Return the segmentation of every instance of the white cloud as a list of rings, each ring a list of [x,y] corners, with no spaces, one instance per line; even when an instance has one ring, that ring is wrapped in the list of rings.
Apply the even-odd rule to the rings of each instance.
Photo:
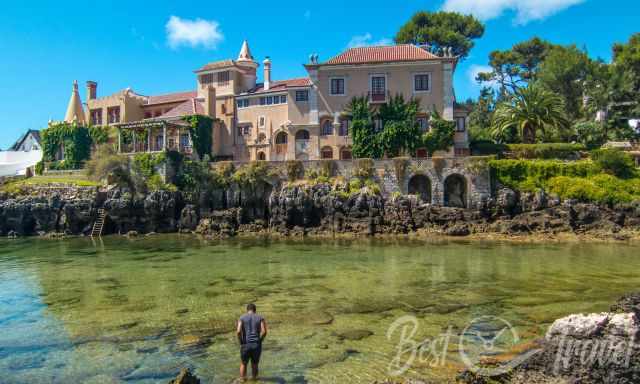
[[[468,81],[480,88],[480,84],[476,80],[477,75],[482,72],[492,72],[492,68],[489,66],[472,64],[467,71]],[[483,82],[481,86],[495,87],[497,83],[493,82]]]
[[[201,46],[205,48],[215,48],[224,38],[217,21],[198,19],[193,20],[185,19],[172,15],[166,25],[167,38],[169,46],[174,49],[182,45],[194,47]]]
[[[499,17],[506,11],[515,11],[515,16],[514,23],[522,25],[534,20],[541,20],[577,4],[584,2],[586,0],[445,0],[442,9],[448,11],[455,11],[467,14],[472,14],[482,20],[487,20]]]
[[[394,44],[392,40],[388,38],[384,38],[373,42],[373,38],[370,33],[366,33],[363,35],[359,35],[353,36],[347,46],[349,48],[355,48],[359,47],[372,46],[390,45]]]

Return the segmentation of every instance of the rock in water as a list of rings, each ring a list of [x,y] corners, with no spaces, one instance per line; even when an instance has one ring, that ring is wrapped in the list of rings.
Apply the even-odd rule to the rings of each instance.
[[[176,378],[176,379],[170,381],[169,384],[200,384],[200,380],[194,375],[191,373],[189,369],[183,368],[180,373]]]

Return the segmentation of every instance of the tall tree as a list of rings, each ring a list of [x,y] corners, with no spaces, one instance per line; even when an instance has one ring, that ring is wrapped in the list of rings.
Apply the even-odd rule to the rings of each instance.
[[[469,134],[471,138],[471,141],[482,140],[488,140],[490,137],[490,132],[491,122],[496,103],[495,98],[495,92],[492,88],[486,87],[482,87],[477,102],[467,102],[467,106],[470,107],[471,112],[469,114]]]
[[[502,51],[498,50],[491,52],[489,57],[489,61],[492,71],[478,74],[477,80],[481,82],[494,82],[498,84],[500,88],[500,94],[503,98],[509,93],[513,93],[518,89],[526,86],[530,81],[534,79],[540,63],[544,60],[552,46],[552,44],[537,37],[514,45],[511,49]]]
[[[612,77],[619,79],[624,79],[624,87],[619,88],[615,96],[617,104],[624,109],[626,113],[636,116],[640,116],[640,33],[633,34],[627,43],[623,44],[615,44],[613,47],[613,54]]]
[[[496,109],[492,121],[493,133],[495,138],[502,141],[516,131],[524,143],[535,143],[540,134],[555,133],[550,131],[561,132],[566,130],[569,124],[565,116],[563,101],[561,97],[537,84],[534,83],[525,88],[517,89],[510,99],[499,104]]]
[[[582,110],[584,91],[584,84],[592,67],[590,58],[585,52],[573,46],[553,46],[548,52],[546,56],[539,66],[536,75],[536,81],[548,89],[556,93],[562,97],[566,110],[567,116],[574,120],[582,117]]]
[[[483,24],[471,15],[463,15],[453,12],[417,12],[407,23],[400,28],[395,37],[395,42],[399,44],[403,43],[420,44],[428,44],[432,46],[434,50],[439,51],[446,47],[451,47],[454,55],[466,58],[474,45],[473,40],[481,37],[484,33],[484,28]]]

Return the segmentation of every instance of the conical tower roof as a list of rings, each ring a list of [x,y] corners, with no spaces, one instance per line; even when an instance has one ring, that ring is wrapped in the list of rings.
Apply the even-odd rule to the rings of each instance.
[[[237,61],[249,61],[253,62],[254,60],[249,47],[248,42],[247,40],[244,40],[238,57]]]
[[[85,123],[85,116],[82,104],[78,90],[78,85],[77,81],[74,81],[72,91],[71,98],[70,98],[65,116],[64,121],[70,123],[75,121],[79,123]]]

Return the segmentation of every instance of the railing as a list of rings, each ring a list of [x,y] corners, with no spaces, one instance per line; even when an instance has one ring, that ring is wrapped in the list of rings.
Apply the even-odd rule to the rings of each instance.
[[[368,94],[368,98],[370,103],[385,103],[387,102],[389,98],[390,92],[385,90],[381,90],[383,91],[370,91]]]

